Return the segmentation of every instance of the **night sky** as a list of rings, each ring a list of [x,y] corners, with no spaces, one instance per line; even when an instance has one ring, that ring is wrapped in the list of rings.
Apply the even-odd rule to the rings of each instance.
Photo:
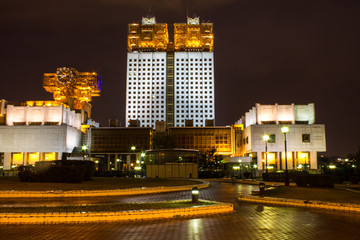
[[[46,72],[55,72],[58,67],[73,67],[82,72],[94,70],[103,76],[103,90],[101,96],[93,99],[92,117],[103,126],[107,126],[109,118],[118,118],[124,126],[125,112],[125,99],[127,44],[127,23],[137,22],[148,15],[150,6],[151,15],[155,16],[158,23],[168,23],[169,31],[173,33],[173,22],[186,22],[186,16],[200,16],[201,21],[208,21],[214,23],[215,47],[215,69],[216,125],[230,125],[237,120],[256,103],[267,104],[302,104],[315,103],[316,122],[326,124],[327,150],[326,156],[345,156],[349,153],[354,153],[360,143],[360,15],[360,0],[196,0],[191,1],[171,0],[148,1],[134,0],[32,0],[1,0],[0,7],[1,81],[0,98],[19,102],[29,100],[52,100],[52,94],[46,92],[42,87],[42,75]]]

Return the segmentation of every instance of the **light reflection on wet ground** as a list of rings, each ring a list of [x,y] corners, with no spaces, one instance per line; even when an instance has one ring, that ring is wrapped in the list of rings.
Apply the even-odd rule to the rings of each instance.
[[[235,198],[240,194],[245,194],[258,188],[255,186],[214,182],[211,188],[202,190],[199,198],[234,203],[235,212],[231,213],[189,218],[170,219],[150,221],[139,221],[108,223],[71,224],[43,225],[0,225],[0,239],[158,239],[263,239],[359,239],[360,227],[360,214],[319,211],[310,211],[305,209],[284,207],[255,205],[238,202]],[[191,195],[187,192],[178,192],[155,195],[146,195],[106,199],[91,199],[102,203],[111,202],[134,202],[157,201],[184,199],[190,199]],[[81,200],[75,199],[70,201],[76,202]]]

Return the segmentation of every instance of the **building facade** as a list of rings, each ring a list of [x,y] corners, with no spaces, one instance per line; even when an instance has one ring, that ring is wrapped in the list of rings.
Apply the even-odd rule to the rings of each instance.
[[[151,143],[153,132],[153,128],[127,127],[105,127],[95,128],[97,127],[88,129],[88,141],[89,157],[96,162],[98,171],[125,171],[133,169],[142,165],[138,161],[143,158],[142,154],[147,150],[151,149]]]
[[[221,155],[228,156],[232,156],[236,155],[235,132],[235,128],[232,126],[215,126],[213,127],[174,127],[168,129],[168,133],[171,138],[174,142],[174,146],[177,148],[186,149],[195,149],[201,152],[213,151],[214,150],[216,154]]]
[[[285,160],[285,134],[281,130],[282,126],[287,126],[289,130],[286,134],[287,159],[287,168],[291,170],[311,169],[315,170],[318,169],[317,162],[317,152],[326,152],[325,124],[315,124],[315,109],[314,104],[302,105],[297,105],[293,104],[289,105],[265,105],[258,104],[245,114],[245,128],[243,134],[243,156],[251,156],[258,166],[259,170],[266,170],[273,171],[286,169]],[[268,140],[264,140],[264,135],[268,135]]]
[[[76,147],[81,146],[82,139],[81,124],[81,114],[71,110],[65,105],[49,101],[30,101],[18,105],[8,104],[6,100],[1,100],[1,103],[4,120],[0,128],[0,168],[5,171],[10,170],[16,170],[19,165],[26,165],[33,164],[37,161],[57,160],[62,158],[64,153],[69,154]]]
[[[205,126],[208,119],[214,122],[215,114],[214,64],[212,23],[200,23],[199,18],[192,19],[188,18],[187,23],[174,23],[174,42],[169,42],[167,23],[156,23],[155,18],[143,18],[141,24],[135,23],[129,24],[128,39],[126,104],[126,126],[129,126],[131,120],[140,120],[140,127],[148,127],[155,128],[156,121],[166,121],[167,127],[178,127],[185,126],[186,120],[191,120],[194,127]]]

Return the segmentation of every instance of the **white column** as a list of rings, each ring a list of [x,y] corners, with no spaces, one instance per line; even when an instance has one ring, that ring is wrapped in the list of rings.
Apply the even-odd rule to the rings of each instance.
[[[317,163],[317,152],[312,151],[311,153],[310,151],[310,169],[316,169],[318,168]]]
[[[5,152],[4,155],[4,170],[10,170],[11,168],[11,152]]]
[[[257,161],[258,169],[260,170],[264,170],[263,167],[263,161],[261,160],[265,160],[263,156],[262,152],[257,152]]]

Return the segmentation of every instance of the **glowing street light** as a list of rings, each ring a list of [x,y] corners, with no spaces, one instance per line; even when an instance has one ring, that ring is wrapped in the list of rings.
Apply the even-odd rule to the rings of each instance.
[[[87,146],[85,145],[82,146],[83,154],[83,160],[85,160],[86,150],[87,152]]]
[[[263,139],[265,142],[265,161],[266,169],[266,173],[268,173],[268,161],[267,157],[268,159],[267,154],[268,156],[267,149],[267,144],[269,140],[269,135],[265,135],[264,134]]]
[[[285,168],[286,166],[285,175],[285,186],[289,186],[289,177],[288,173],[287,156],[287,140],[286,135],[289,131],[289,128],[286,126],[285,126],[281,128],[281,132],[284,133],[284,138],[285,154]]]

